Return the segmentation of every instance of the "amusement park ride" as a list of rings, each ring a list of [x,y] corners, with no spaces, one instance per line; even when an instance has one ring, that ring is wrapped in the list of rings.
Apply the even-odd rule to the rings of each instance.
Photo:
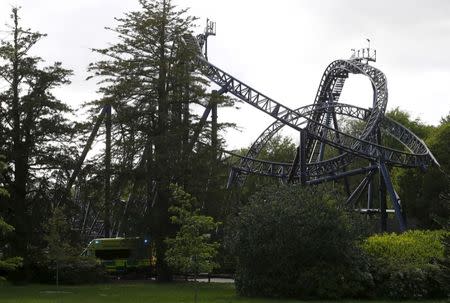
[[[254,142],[247,153],[231,170],[228,186],[233,184],[242,185],[249,174],[258,174],[278,178],[285,183],[299,183],[303,186],[344,179],[348,194],[347,205],[353,205],[360,195],[367,189],[367,207],[358,209],[363,213],[381,213],[381,229],[386,231],[387,212],[386,193],[390,196],[401,232],[407,229],[400,199],[392,183],[388,167],[397,167],[426,169],[430,165],[439,165],[423,141],[405,127],[385,115],[388,98],[387,80],[383,72],[368,63],[376,61],[376,51],[369,48],[354,50],[350,60],[335,60],[325,69],[313,104],[300,107],[294,110],[270,98],[210,63],[207,59],[207,37],[215,34],[215,23],[208,20],[205,32],[196,38],[191,35],[183,36],[185,43],[196,51],[196,64],[204,76],[220,87],[219,94],[229,93],[274,118],[275,122],[268,126]],[[300,141],[295,158],[291,163],[281,163],[258,160],[257,156],[268,141],[285,125],[299,132]],[[350,74],[359,74],[369,78],[373,89],[373,108],[366,109],[338,102],[346,80]],[[364,126],[358,135],[351,135],[339,129],[339,117],[347,117],[359,120]],[[383,145],[384,136],[394,138],[405,147],[406,151],[396,149]],[[347,177],[361,174],[363,178],[355,189],[350,190]],[[379,195],[379,208],[374,208],[374,181],[378,181]],[[359,159],[366,159],[371,164],[365,167],[350,168]],[[338,155],[326,158],[325,149],[328,145],[338,151]]]
[[[286,184],[298,184],[304,187],[331,181],[342,180],[348,195],[346,204],[363,213],[380,215],[382,232],[387,229],[387,212],[394,212],[401,232],[407,228],[400,198],[395,190],[391,180],[389,168],[396,167],[425,169],[431,165],[439,165],[423,141],[405,127],[385,115],[388,98],[387,78],[382,71],[369,64],[376,61],[376,51],[369,47],[359,50],[354,50],[350,59],[333,61],[324,71],[313,103],[296,109],[292,109],[272,99],[210,63],[207,57],[208,37],[216,34],[215,22],[208,20],[205,32],[195,37],[187,34],[182,37],[182,43],[196,53],[193,64],[205,77],[220,87],[215,93],[219,95],[229,93],[273,118],[274,122],[267,127],[253,143],[244,157],[227,151],[222,151],[222,155],[231,155],[238,158],[230,172],[228,186],[242,186],[248,175],[255,174],[277,178]],[[269,140],[285,126],[289,127],[297,131],[300,139],[296,154],[292,162],[283,163],[257,159],[260,153]],[[350,74],[363,75],[370,80],[373,91],[373,106],[367,109],[339,102],[344,85]],[[111,107],[105,106],[102,111],[87,144],[69,181],[67,189],[71,188],[101,123],[105,119],[107,131],[111,120]],[[358,134],[343,131],[341,120],[354,119],[362,126]],[[217,105],[212,101],[207,107],[199,123],[201,128],[212,111],[212,120],[217,119]],[[360,176],[359,183],[355,188],[351,188],[348,179],[352,176]],[[363,193],[367,193],[367,203],[363,207],[355,205]],[[383,144],[388,140],[394,140],[405,149],[394,148]],[[387,209],[387,195],[389,195],[393,209]],[[112,228],[104,223],[101,231]],[[105,158],[108,160],[108,138]],[[327,153],[327,149],[335,150],[333,154]],[[99,233],[91,233],[92,239]],[[375,204],[374,195],[379,198]],[[107,180],[105,188],[110,186]],[[105,196],[105,204],[109,203]]]

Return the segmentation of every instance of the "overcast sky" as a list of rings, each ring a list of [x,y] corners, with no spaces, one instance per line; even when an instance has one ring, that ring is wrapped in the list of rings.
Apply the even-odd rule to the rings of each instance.
[[[378,57],[374,65],[383,71],[388,78],[389,98],[388,109],[399,107],[428,123],[435,124],[450,111],[450,4],[449,0],[385,0],[371,1],[349,0],[290,0],[179,0],[174,2],[181,7],[191,7],[190,13],[200,18],[198,32],[202,30],[206,17],[217,22],[217,36],[209,39],[209,57],[210,61],[248,84],[278,101],[292,108],[312,103],[323,71],[332,60],[349,58],[351,48],[367,47],[366,38],[370,38],[372,47],[376,49]],[[87,65],[98,59],[89,49],[104,47],[115,38],[103,27],[115,25],[114,17],[120,17],[123,13],[138,8],[137,0],[0,0],[0,39],[7,35],[4,24],[8,22],[11,6],[17,5],[22,7],[21,14],[23,25],[49,35],[35,47],[34,53],[39,55],[49,62],[62,61],[65,67],[75,70],[71,85],[58,90],[57,94],[63,100],[75,107],[86,101],[96,98],[96,81],[85,81]],[[218,113],[221,120],[235,122],[242,128],[240,132],[231,132],[226,136],[229,147],[233,148],[248,145],[273,120],[247,105],[242,105],[240,110],[223,110]],[[371,89],[369,81],[360,76],[351,76],[347,82],[341,98],[343,102],[365,107],[371,106]]]

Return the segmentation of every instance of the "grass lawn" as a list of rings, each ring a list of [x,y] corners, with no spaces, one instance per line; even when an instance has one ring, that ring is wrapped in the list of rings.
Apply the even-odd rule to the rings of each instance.
[[[128,303],[150,302],[161,303],[169,302],[173,303],[184,302],[188,303],[193,302],[194,296],[194,289],[192,283],[157,284],[153,282],[125,282],[123,283],[118,283],[95,285],[71,286],[64,286],[59,288],[59,292],[55,292],[55,286],[45,285],[11,286],[7,285],[0,286],[0,302],[21,303],[68,303],[72,302],[83,303],[89,303],[93,302],[98,303],[106,302],[111,303],[117,302]],[[198,302],[207,303],[228,303],[232,302],[249,303],[272,303],[279,302],[288,303],[301,302],[293,300],[278,300],[251,298],[245,298],[236,296],[233,284],[207,283],[200,283]],[[338,301],[341,302],[356,302],[360,303],[364,301]],[[426,301],[429,302],[449,302],[444,300],[442,301]]]

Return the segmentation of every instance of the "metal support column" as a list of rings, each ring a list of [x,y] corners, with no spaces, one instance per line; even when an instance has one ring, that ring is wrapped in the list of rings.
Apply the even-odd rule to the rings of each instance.
[[[332,113],[333,125],[335,130],[339,132],[339,128],[335,110],[333,109]],[[344,186],[348,197],[350,197],[351,193],[349,182],[348,178],[346,176],[344,179]],[[336,136],[339,142],[340,142],[340,140],[339,133],[336,133]],[[338,150],[339,154],[340,155],[344,154],[343,153],[341,149]],[[346,167],[343,167],[342,170],[344,172],[346,171]]]
[[[104,106],[98,117],[96,121],[93,129],[81,154],[76,164],[73,172],[69,179],[69,180],[66,186],[66,195],[68,194],[76,179],[78,175],[81,170],[81,167],[87,155],[88,151],[89,151],[96,136],[100,126],[103,121],[105,114],[107,110],[107,106]]]
[[[368,184],[367,191],[367,209],[372,209],[373,207],[373,180],[372,178]]]
[[[403,216],[400,203],[400,200],[398,196],[393,187],[391,179],[389,173],[385,164],[382,160],[379,164],[379,169],[383,179],[386,186],[386,188],[389,193],[395,210],[395,214],[397,218],[399,225],[400,231],[402,232],[406,230],[406,223]]]
[[[381,173],[379,169],[379,194],[380,214],[380,226],[381,232],[386,232],[387,230],[387,215],[386,208],[387,210],[386,195],[386,187]]]
[[[211,144],[212,146],[217,148],[218,138],[217,139],[218,130],[218,126],[217,121],[218,117],[217,112],[217,104],[215,101],[212,105],[211,112]]]
[[[308,134],[306,129],[302,129],[300,132],[299,156],[300,174],[300,182],[302,185],[306,184],[306,146],[307,138]]]

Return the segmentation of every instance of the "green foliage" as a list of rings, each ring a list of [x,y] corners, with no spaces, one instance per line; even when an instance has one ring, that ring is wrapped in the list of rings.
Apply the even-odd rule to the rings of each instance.
[[[387,112],[386,116],[400,123],[412,131],[416,135],[420,138],[425,139],[431,134],[433,133],[434,127],[426,124],[422,122],[420,118],[412,119],[410,114],[406,111],[402,110],[398,107]]]
[[[47,243],[47,247],[44,251],[44,259],[36,260],[35,269],[35,275],[34,279],[40,282],[56,282],[57,286],[61,283],[66,284],[95,283],[106,281],[107,274],[104,268],[93,258],[79,256],[80,249],[72,245],[70,241],[71,235],[71,229],[66,216],[62,208],[55,208],[52,215],[44,227],[45,232],[44,239]]]
[[[3,259],[2,257],[3,257],[2,249],[0,246],[0,271],[9,272],[16,270],[18,267],[22,266],[23,262],[23,258],[19,257],[11,257]],[[0,216],[0,236],[3,236],[13,232],[15,230],[14,229],[11,225],[7,224]],[[2,279],[1,275],[0,277],[0,281]]]
[[[22,266],[23,262],[23,258],[21,257],[13,257],[3,258],[3,250],[1,246],[0,247],[0,271],[5,272],[11,272]],[[1,237],[13,232],[14,230],[13,226],[10,225],[5,222],[1,216],[0,218],[0,239],[1,241]],[[4,277],[0,276],[0,280],[4,279],[2,278]]]
[[[445,297],[448,290],[445,289],[446,286],[440,283],[437,277],[443,274],[438,266],[429,264],[429,265],[419,268],[412,267],[388,272],[384,269],[379,271],[384,272],[380,280],[380,273],[376,271],[373,275],[377,286],[377,297],[382,297],[394,299],[413,299],[436,298],[440,298]]]
[[[444,257],[442,261],[438,262],[442,270],[442,274],[439,276],[439,280],[442,285],[450,285],[450,216],[445,221],[441,222],[442,226],[447,232],[443,237],[442,241],[444,246]],[[444,195],[443,194],[442,198],[447,208],[450,209],[450,193],[448,193]],[[450,114],[447,118],[447,121],[450,121]]]
[[[13,232],[14,232],[14,227],[5,222],[3,218],[0,215],[0,271],[6,272],[10,272],[15,270],[23,264],[23,258],[19,257],[15,257],[3,258],[4,256],[2,244],[3,237]],[[8,196],[8,192],[4,188],[0,187],[0,197]],[[5,163],[1,161],[4,157],[0,157],[0,172],[3,172],[6,167]],[[4,279],[1,275],[0,280]]]
[[[0,271],[5,272],[11,272],[22,266],[23,262],[23,258],[19,257],[13,257],[3,258],[3,250],[1,246],[0,247]],[[1,216],[0,219],[0,241],[3,235],[4,236],[14,231],[14,228],[10,225],[5,222]],[[0,280],[4,279],[2,278],[4,277],[0,276]]]
[[[164,258],[166,246],[163,239],[174,234],[174,225],[170,224],[169,216],[170,182],[176,182],[202,201],[212,201],[205,204],[205,212],[216,217],[222,216],[226,203],[221,203],[227,195],[223,187],[226,182],[225,170],[219,164],[216,147],[222,146],[221,130],[230,124],[213,123],[213,109],[203,126],[197,113],[198,105],[229,106],[233,104],[228,98],[207,92],[207,81],[199,75],[192,63],[195,54],[193,50],[184,46],[180,38],[192,32],[196,18],[188,15],[188,10],[174,5],[171,0],[139,0],[139,8],[116,19],[117,25],[109,28],[117,37],[108,48],[93,50],[100,56],[100,60],[91,64],[89,69],[100,84],[99,92],[103,95],[102,99],[91,102],[91,110],[97,114],[98,108],[107,102],[113,106],[112,121],[112,158],[116,192],[123,200],[131,202],[123,219],[121,215],[117,218],[124,221],[120,232],[132,235],[151,234],[158,257],[156,268],[158,280],[170,280],[170,272]],[[152,201],[152,211],[145,214],[137,201]],[[197,140],[211,144],[197,144]]]
[[[99,264],[94,258],[76,256],[66,261],[60,268],[59,271],[59,275],[60,283],[67,284],[76,284],[97,283],[101,283],[109,280],[109,276],[104,267]]]
[[[57,264],[61,263],[75,254],[75,250],[70,244],[68,240],[69,239],[70,227],[66,216],[61,208],[55,208],[53,214],[45,225],[44,229],[46,232],[44,239],[47,243],[47,258]]]
[[[412,223],[417,224],[419,228],[435,229],[440,227],[439,221],[444,221],[450,217],[450,211],[441,197],[450,191],[449,173],[450,171],[450,144],[450,122],[445,118],[442,119],[440,124],[436,127],[425,124],[418,119],[412,120],[409,114],[397,108],[387,113],[388,116],[404,125],[414,132],[417,136],[424,140],[435,157],[440,164],[440,167],[433,165],[429,167],[424,171],[417,169],[393,169],[393,180],[404,203],[404,208],[408,217]],[[398,142],[390,145],[396,148],[402,148]],[[388,141],[393,141],[393,138],[388,138]]]
[[[450,142],[450,121],[444,120],[435,130],[432,134],[427,141],[427,143],[436,158],[440,164],[443,170],[448,173],[450,172],[450,157],[449,152],[450,148],[448,143]]]
[[[13,226],[12,226],[8,224],[0,217],[0,235],[4,235],[13,232],[14,230]]]
[[[276,135],[270,139],[257,156],[258,159],[289,163],[295,158],[297,147],[291,138],[278,135]],[[244,203],[248,200],[250,196],[265,187],[279,184],[279,180],[273,178],[269,178],[265,176],[253,175],[247,175],[245,185],[239,189],[239,194]],[[249,149],[241,149],[238,154],[246,155]]]
[[[58,283],[64,285],[85,284],[89,283],[92,284],[106,282],[110,278],[104,267],[95,258],[76,256],[68,256],[58,267]],[[39,283],[55,283],[55,264],[49,260],[44,259],[34,263],[33,274],[32,281]]]
[[[366,288],[372,286],[372,282],[365,259],[357,245],[365,230],[362,220],[338,206],[339,195],[329,186],[305,187],[291,186],[289,187],[272,187],[262,190],[251,197],[248,205],[244,206],[228,231],[228,242],[238,260],[236,276],[236,287],[239,294],[250,296],[276,296],[306,298],[337,298],[359,296],[364,296]]]
[[[178,185],[171,184],[172,195],[177,204],[170,207],[169,211],[173,214],[170,218],[171,222],[180,226],[180,230],[177,232],[175,237],[166,239],[168,247],[165,257],[168,264],[174,268],[184,273],[194,274],[195,279],[199,273],[205,272],[210,273],[217,265],[213,260],[216,254],[219,246],[216,242],[210,244],[211,233],[219,227],[220,223],[214,221],[212,217],[201,215],[199,210],[195,209],[196,199],[182,189]]]
[[[21,26],[20,10],[15,6],[11,11],[10,25],[6,27],[0,41],[0,77],[3,85],[0,85],[1,116],[0,127],[0,151],[4,156],[8,167],[2,172],[0,182],[9,191],[9,196],[0,198],[0,214],[15,228],[13,236],[8,237],[8,249],[4,250],[6,256],[20,256],[25,259],[21,271],[13,274],[22,279],[31,275],[29,268],[33,250],[40,250],[44,247],[42,225],[48,218],[52,203],[57,203],[53,197],[59,197],[58,191],[62,180],[67,177],[66,170],[77,153],[71,140],[74,133],[68,118],[72,110],[52,93],[54,89],[70,83],[69,76],[73,73],[58,62],[46,64],[42,58],[33,55],[36,46],[46,35]],[[3,188],[0,193],[4,193]]]
[[[448,291],[448,284],[443,283],[442,277],[445,273],[445,269],[438,264],[444,259],[444,246],[442,242],[443,238],[448,236],[450,233],[442,230],[434,231],[426,231],[412,230],[399,235],[393,234],[374,235],[365,240],[362,246],[365,252],[369,255],[371,262],[371,271],[377,286],[376,290],[379,297],[400,298],[415,298],[440,297],[445,296]]]
[[[70,230],[67,219],[63,212],[62,208],[55,208],[52,216],[49,220],[45,225],[44,229],[46,232],[44,239],[47,243],[46,256],[48,261],[50,265],[54,265],[56,272],[56,284],[59,285],[59,270],[61,265],[65,263],[69,260],[75,255],[75,251],[73,247],[69,244],[68,238]]]
[[[374,235],[365,240],[362,246],[365,251],[372,257],[384,262],[393,270],[412,267],[416,267],[420,268],[432,262],[443,258],[444,254],[444,247],[442,243],[442,239],[448,232],[441,230],[432,231],[412,230],[401,234],[386,234]]]

